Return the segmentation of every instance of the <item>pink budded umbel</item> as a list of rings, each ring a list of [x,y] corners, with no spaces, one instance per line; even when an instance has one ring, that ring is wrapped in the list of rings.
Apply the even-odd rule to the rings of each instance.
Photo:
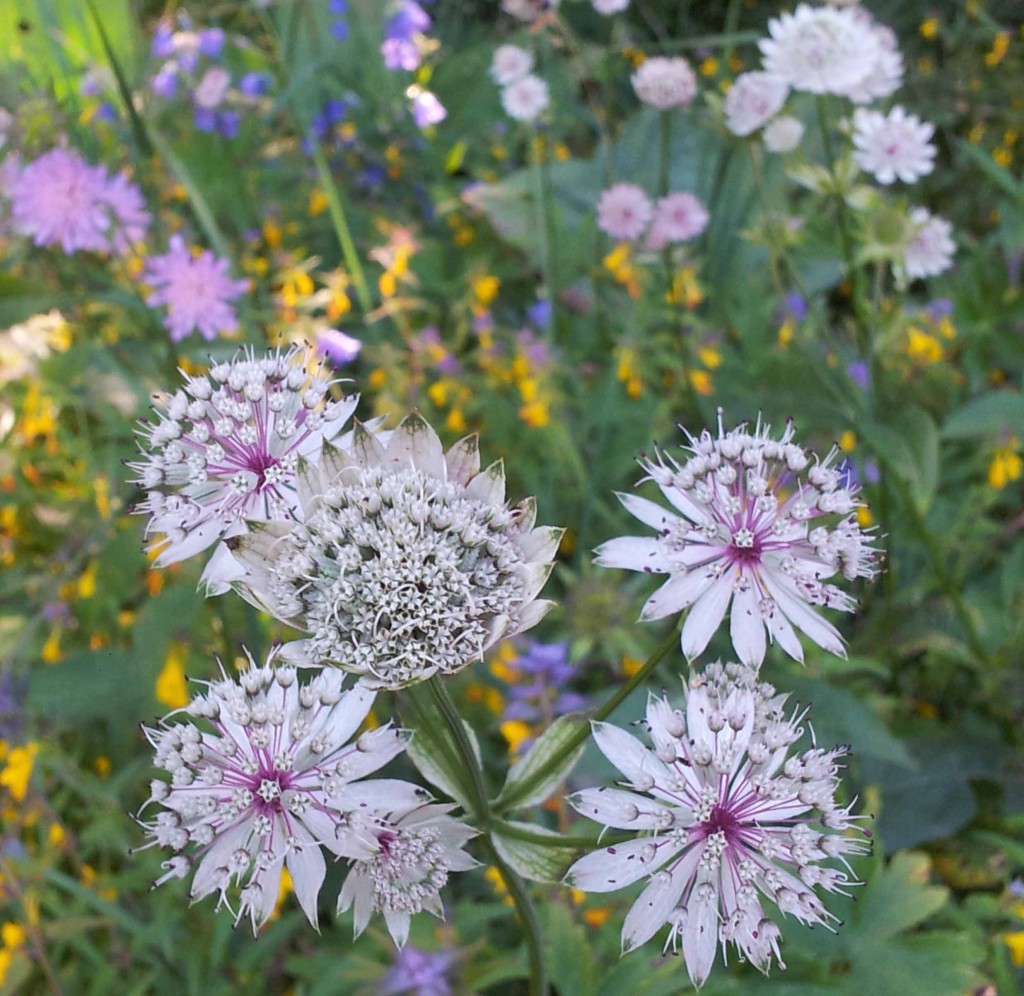
[[[926,208],[918,207],[910,211],[907,240],[903,250],[903,257],[897,268],[907,277],[914,279],[936,276],[951,267],[956,245],[952,237],[952,225],[946,219],[933,215]]]
[[[936,149],[931,140],[934,134],[934,126],[905,111],[902,107],[895,106],[885,114],[859,107],[854,114],[852,139],[854,146],[854,160],[860,168],[873,175],[880,184],[887,185],[899,181],[910,184],[933,171]]]
[[[292,666],[273,666],[273,654],[262,668],[253,663],[237,677],[212,681],[188,706],[143,732],[156,752],[155,764],[170,774],[170,781],[156,779],[137,820],[150,838],[146,845],[170,848],[173,853],[156,885],[193,873],[190,896],[194,901],[217,892],[218,906],[237,904],[236,921],[248,915],[255,932],[269,918],[279,894],[282,869],[289,870],[298,902],[310,923],[317,925],[317,900],[326,872],[325,850],[332,859],[368,860],[376,850],[367,844],[367,829],[374,822],[366,813],[366,800],[372,798],[376,810],[407,809],[429,803],[430,794],[412,784],[391,779],[361,780],[404,751],[408,736],[388,723],[352,739],[373,706],[374,693],[362,685],[343,691],[341,672],[325,670],[303,684]],[[143,812],[155,805],[161,811],[144,819]]]
[[[333,381],[310,347],[296,345],[285,351],[271,350],[259,356],[252,350],[242,351],[230,362],[215,363],[207,375],[186,378],[185,387],[159,400],[158,421],[144,424],[140,459],[128,465],[138,474],[135,480],[148,494],[134,511],[150,515],[145,534],[156,537],[150,549],[157,552],[155,566],[164,567],[206,550],[221,539],[246,531],[246,523],[294,517],[300,510],[295,477],[299,459],[317,461],[323,442],[338,437],[357,406],[358,395],[334,401],[329,395]],[[234,564],[224,547],[212,559],[203,578],[213,593],[227,589],[221,573]]]
[[[614,240],[635,241],[643,234],[654,215],[654,207],[642,188],[633,183],[619,182],[603,191],[597,206],[597,223],[599,228]]]
[[[724,103],[725,123],[729,131],[739,136],[747,136],[763,126],[783,108],[790,87],[781,77],[768,73],[755,71],[740,74],[728,92]]]
[[[657,56],[645,60],[631,76],[634,91],[641,102],[661,110],[688,106],[697,95],[698,88],[696,75],[687,60],[680,57],[665,57]]]
[[[756,667],[764,660],[769,637],[794,659],[804,660],[797,629],[827,651],[845,656],[844,641],[836,628],[816,611],[817,606],[853,611],[856,602],[828,578],[873,578],[878,551],[870,545],[873,536],[859,527],[855,511],[862,504],[842,469],[834,466],[840,452],[835,447],[822,461],[794,443],[791,423],[777,440],[759,420],[751,432],[744,426],[725,432],[720,413],[717,439],[706,430],[697,438],[690,436],[689,456],[680,463],[663,452],[640,461],[648,480],[654,481],[673,508],[669,509],[637,495],[618,495],[627,510],[658,533],[652,537],[620,537],[604,543],[596,551],[595,564],[669,576],[666,582],[645,602],[640,619],[653,620],[688,610],[681,636],[682,650],[691,661],[701,654],[729,611],[731,641],[742,663]]]
[[[576,861],[566,874],[565,883],[584,892],[609,893],[645,879],[646,885],[625,918],[621,935],[624,954],[642,946],[667,924],[665,947],[681,948],[692,983],[699,987],[707,980],[719,949],[731,944],[760,971],[767,972],[779,955],[780,930],[763,904],[765,898],[785,916],[830,929],[837,919],[825,906],[815,890],[848,895],[847,887],[858,885],[846,857],[870,852],[866,830],[848,834],[860,819],[835,800],[845,748],[791,750],[803,734],[803,714],[794,708],[787,716],[787,696],[760,682],[754,669],[738,664],[713,664],[684,687],[685,707],[676,710],[666,697],[650,696],[644,724],[653,746],[608,723],[593,723],[596,745],[624,777],[626,787],[587,788],[568,798],[579,813],[607,827],[637,833],[631,840],[597,849]]]

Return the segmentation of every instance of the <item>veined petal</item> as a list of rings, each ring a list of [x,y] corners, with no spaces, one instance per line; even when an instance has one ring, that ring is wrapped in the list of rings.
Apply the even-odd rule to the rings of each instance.
[[[508,635],[514,635],[525,632],[537,624],[557,603],[551,600],[535,599],[522,610],[515,621],[515,631]]]
[[[390,934],[396,946],[401,949],[408,940],[411,918],[409,913],[389,910],[384,910],[384,916]]]
[[[432,477],[444,480],[447,475],[447,471],[442,444],[435,431],[418,412],[414,411],[405,417],[394,432],[387,446],[387,459],[389,463],[395,463],[402,467],[411,466]]]
[[[552,560],[558,548],[565,530],[558,527],[539,527],[531,531],[521,542],[520,547],[525,557],[531,561],[547,562]]]
[[[505,480],[504,465],[502,460],[497,460],[475,476],[466,487],[465,492],[466,497],[475,499],[487,504],[499,506],[505,502]]]
[[[314,928],[318,928],[318,916],[317,903],[320,891],[326,872],[326,863],[321,850],[316,841],[311,839],[288,852],[285,858],[285,864],[291,876],[296,897],[309,922]],[[297,824],[297,831],[302,824]]]
[[[698,569],[690,572],[672,574],[667,581],[648,598],[641,611],[641,620],[646,621],[661,618],[681,611],[702,597],[715,582],[714,577],[703,570]]]
[[[618,727],[606,722],[592,722],[592,727],[595,743],[609,761],[640,791],[647,791],[655,784],[665,785],[671,778],[671,773],[667,765],[635,737]]]
[[[803,632],[820,647],[841,657],[846,658],[845,645],[837,629],[790,589],[787,579],[769,570],[762,569],[760,576],[768,592],[775,601],[778,608],[794,626]]]
[[[607,827],[631,830],[665,830],[679,826],[686,826],[685,811],[678,808],[674,810],[646,796],[616,788],[599,787],[580,790],[566,799],[582,815]]]
[[[205,591],[207,597],[223,594],[230,590],[232,584],[245,576],[245,569],[235,558],[226,545],[222,541],[217,547],[207,563],[201,576],[199,584]]]
[[[615,891],[653,873],[678,851],[680,845],[670,842],[667,838],[659,839],[644,837],[596,850],[576,861],[568,870],[564,880],[567,885],[585,892],[606,892]]]
[[[619,500],[628,511],[642,522],[660,532],[670,528],[679,521],[678,516],[658,504],[640,496],[626,493],[615,493]]]
[[[445,456],[445,461],[448,479],[464,486],[480,471],[480,450],[478,434],[475,433],[462,438],[453,445]]]
[[[760,611],[758,594],[755,585],[751,583],[747,586],[738,588],[735,592],[730,611],[730,634],[732,642],[740,661],[750,666],[759,667],[763,661],[766,651],[766,640],[765,627]]]
[[[668,573],[671,568],[659,538],[626,536],[612,539],[600,545],[594,552],[594,563],[600,566],[652,573]]]
[[[228,523],[219,516],[214,516],[200,525],[189,529],[183,538],[176,542],[169,542],[155,559],[154,565],[159,568],[164,568],[188,558],[206,549],[218,540],[228,527]]]
[[[704,651],[723,619],[733,595],[734,578],[731,571],[727,571],[711,585],[692,606],[683,627],[681,637],[682,650],[687,659],[692,661]]]
[[[695,987],[700,988],[708,978],[715,959],[719,937],[719,919],[717,885],[709,871],[699,874],[688,901],[682,929],[683,952],[690,979]]]
[[[668,920],[693,874],[700,856],[700,848],[690,848],[674,866],[665,868],[654,874],[627,914],[623,924],[621,939],[623,953],[629,953],[646,943]]]

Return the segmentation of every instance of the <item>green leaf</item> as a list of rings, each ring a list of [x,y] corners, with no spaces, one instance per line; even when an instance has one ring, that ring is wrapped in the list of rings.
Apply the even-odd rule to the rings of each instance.
[[[567,753],[567,746],[587,728],[589,721],[582,713],[570,713],[558,718],[535,742],[525,756],[511,767],[502,790],[494,804],[496,808],[521,807],[539,804],[545,800],[570,773],[585,749],[585,739]]]
[[[492,832],[492,841],[501,858],[517,873],[532,881],[555,884],[561,882],[565,872],[578,854],[577,849],[558,844],[563,835],[542,827],[515,821],[508,821],[498,824]],[[515,835],[515,831],[537,837],[549,839],[551,843],[547,844],[525,840]],[[512,829],[503,831],[503,827]]]
[[[1024,437],[1024,394],[1013,390],[999,390],[986,393],[968,403],[953,414],[943,425],[941,435],[948,439],[963,439],[990,436],[1005,430]]]
[[[436,714],[433,710],[433,701],[425,687],[413,686],[405,690],[405,698],[415,719],[410,725],[413,730],[413,736],[405,752],[422,776],[431,784],[438,788],[469,812],[473,812],[471,784],[468,773],[460,760],[458,749],[443,723],[437,721]],[[472,730],[467,725],[466,728],[479,761],[479,748]]]
[[[939,456],[939,434],[933,419],[924,409],[913,405],[900,406],[898,412],[884,420],[866,419],[858,426],[865,440],[880,461],[909,485],[912,496],[922,514],[927,512],[937,491],[940,471]]]
[[[74,654],[60,663],[34,669],[30,675],[27,708],[39,717],[74,723],[97,720],[120,720],[124,717],[139,715],[152,700],[152,679],[148,670],[139,666],[138,656],[133,652],[113,649]]]
[[[931,863],[928,857],[922,854],[910,852],[896,855],[887,866],[872,878],[860,899],[858,914],[857,943],[888,938],[916,925],[942,908],[950,897],[946,888],[929,884]]]
[[[566,907],[558,903],[553,903],[548,906],[545,927],[545,959],[551,981],[559,993],[565,996],[592,996],[596,991],[595,960],[588,944],[583,927],[574,921]]]

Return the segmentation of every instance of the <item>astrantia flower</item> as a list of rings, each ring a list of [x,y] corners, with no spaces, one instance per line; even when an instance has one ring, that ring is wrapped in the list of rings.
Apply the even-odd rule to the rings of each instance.
[[[784,153],[792,151],[798,147],[804,133],[804,126],[797,118],[787,115],[780,115],[766,125],[762,134],[762,138],[766,149],[774,153]]]
[[[240,353],[232,362],[215,364],[207,376],[187,377],[184,388],[160,400],[159,421],[145,426],[142,459],[130,465],[148,496],[134,511],[150,514],[145,533],[159,537],[150,549],[159,551],[155,566],[164,567],[205,550],[222,537],[244,531],[244,522],[293,517],[300,511],[296,489],[296,470],[299,458],[317,460],[323,440],[337,437],[357,405],[358,396],[336,401],[327,397],[332,380],[314,365],[309,347],[293,346],[285,353],[275,349],[258,358],[253,351]]]
[[[511,44],[505,44],[497,48],[494,53],[490,70],[491,77],[499,86],[506,86],[525,76],[532,70],[534,61],[532,53],[522,47]]]
[[[785,80],[769,73],[756,71],[740,74],[726,95],[724,106],[726,127],[735,135],[744,136],[751,134],[775,116],[785,103],[789,88]]]
[[[289,649],[297,662],[330,663],[360,675],[373,687],[398,688],[439,673],[450,674],[477,660],[499,639],[525,630],[539,621],[552,605],[536,598],[550,571],[562,529],[534,527],[535,503],[531,498],[509,509],[504,496],[504,471],[500,461],[481,472],[477,436],[466,437],[445,454],[434,430],[417,414],[411,414],[386,441],[357,424],[350,450],[325,445],[318,468],[299,463],[300,522],[270,522],[228,543],[249,571],[237,585],[242,595],[310,637]]]
[[[535,74],[530,73],[516,80],[504,88],[501,95],[502,105],[507,114],[514,119],[526,122],[533,122],[549,104],[550,98],[547,84]]]
[[[705,649],[731,605],[730,636],[742,663],[759,666],[766,654],[766,632],[789,655],[802,662],[803,651],[794,626],[827,651],[846,656],[843,641],[837,629],[811,607],[820,605],[852,612],[855,600],[826,579],[840,574],[848,580],[874,576],[876,552],[856,520],[857,488],[848,486],[842,470],[832,466],[840,452],[834,447],[824,460],[813,459],[794,442],[791,423],[777,441],[759,421],[751,432],[744,426],[725,433],[720,414],[718,439],[705,430],[689,447],[692,456],[681,464],[663,453],[640,464],[673,506],[673,511],[636,495],[618,495],[628,511],[660,534],[654,538],[624,537],[608,541],[597,549],[596,564],[670,576],[644,605],[641,619],[658,619],[690,608],[681,635],[682,650],[691,661]]]
[[[855,84],[841,88],[836,92],[858,104],[864,104],[887,98],[896,92],[902,84],[904,69],[902,56],[899,50],[897,36],[892,29],[875,21],[865,9],[858,6],[851,11],[875,37],[876,45],[872,66],[863,79]]]
[[[861,168],[872,174],[880,184],[891,184],[898,179],[909,184],[933,171],[936,148],[930,141],[934,133],[934,126],[905,111],[902,107],[895,106],[886,114],[859,107],[854,115],[852,140],[855,147],[854,159]]]
[[[67,253],[85,250],[122,252],[144,235],[150,217],[142,208],[142,198],[137,188],[120,175],[109,177],[104,167],[89,165],[76,151],[56,148],[12,173],[8,186],[13,227],[21,233],[30,236],[37,246],[59,246]]]
[[[634,241],[643,233],[654,214],[654,209],[645,192],[636,184],[620,182],[603,191],[597,209],[597,226],[612,238],[619,240]]]
[[[681,57],[652,57],[644,61],[631,77],[633,87],[639,101],[662,110],[678,106],[687,106],[697,94],[697,79],[688,62]]]
[[[384,815],[385,805],[378,805],[373,824],[364,829],[364,842],[373,855],[353,862],[338,898],[339,913],[354,907],[354,928],[356,937],[366,928],[373,912],[381,911],[394,942],[401,948],[408,938],[411,915],[425,910],[439,917],[444,917],[439,893],[452,873],[477,867],[478,863],[461,849],[478,832],[448,815],[455,805],[428,804],[414,806]]]
[[[845,895],[847,886],[858,885],[845,858],[870,852],[865,837],[844,834],[858,818],[835,802],[844,747],[789,753],[803,733],[801,713],[785,714],[787,696],[758,681],[756,672],[746,666],[713,664],[689,682],[683,711],[675,710],[665,698],[649,697],[645,724],[654,749],[610,723],[593,723],[596,745],[623,775],[630,788],[590,788],[568,798],[576,810],[604,826],[639,832],[632,840],[602,848],[578,860],[567,872],[566,883],[585,892],[612,892],[645,878],[648,882],[626,917],[621,935],[624,953],[639,948],[668,923],[666,946],[681,946],[691,981],[699,988],[709,976],[718,947],[731,943],[763,973],[779,958],[780,930],[762,906],[762,897],[809,926],[838,922],[815,893],[816,888]],[[845,868],[829,866],[833,859]]]
[[[168,307],[168,313],[164,321],[173,341],[178,342],[197,330],[207,341],[237,328],[237,316],[229,302],[248,290],[248,280],[231,280],[228,275],[229,261],[215,257],[208,249],[194,257],[180,234],[170,238],[169,251],[165,254],[148,258],[141,279],[154,288],[145,301],[151,307]]]
[[[952,237],[952,226],[947,220],[933,215],[924,208],[916,208],[910,213],[911,235],[903,251],[902,270],[911,278],[924,278],[940,274],[951,266],[956,247]]]
[[[197,900],[217,891],[220,904],[231,906],[229,895],[239,886],[236,920],[248,915],[255,930],[269,918],[277,899],[282,868],[289,870],[299,904],[314,927],[317,922],[317,898],[327,869],[321,846],[340,857],[356,858],[368,856],[361,802],[368,795],[380,806],[416,804],[415,798],[430,796],[408,783],[380,780],[351,784],[386,764],[406,747],[404,734],[388,725],[362,734],[353,744],[348,742],[371,709],[375,694],[361,685],[342,692],[340,672],[325,671],[303,686],[292,667],[257,667],[250,659],[250,667],[238,677],[214,681],[181,712],[205,722],[208,733],[190,719],[143,731],[156,751],[155,764],[169,772],[172,781],[153,780],[147,805],[158,804],[163,810],[149,820],[138,819],[151,839],[145,846],[169,847],[175,851],[156,884],[194,872],[190,897]]]
[[[703,204],[695,195],[685,192],[676,192],[659,199],[655,208],[654,218],[647,236],[646,243],[649,248],[660,250],[668,244],[689,241],[703,232],[707,226],[710,217]]]
[[[870,25],[850,10],[831,7],[812,7],[801,3],[793,13],[785,13],[768,23],[769,37],[759,41],[765,71],[782,78],[796,90],[817,93],[841,94],[862,83],[874,69],[879,50],[879,42]]]

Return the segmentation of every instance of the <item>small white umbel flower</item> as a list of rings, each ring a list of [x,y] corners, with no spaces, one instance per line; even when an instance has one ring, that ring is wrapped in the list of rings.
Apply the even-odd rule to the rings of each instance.
[[[756,671],[738,664],[713,664],[689,682],[683,711],[674,709],[665,698],[649,697],[645,724],[653,744],[650,748],[628,733],[608,723],[593,723],[596,745],[625,777],[625,788],[586,788],[568,798],[577,811],[605,826],[639,833],[632,840],[600,848],[576,861],[566,874],[565,883],[586,892],[610,892],[644,879],[647,884],[625,918],[622,935],[624,953],[644,945],[666,923],[670,928],[665,947],[681,945],[691,981],[698,987],[707,981],[718,947],[731,943],[763,973],[779,958],[780,931],[762,907],[762,897],[807,925],[838,923],[815,893],[815,888],[847,895],[846,888],[857,884],[846,857],[869,852],[868,831],[846,834],[858,818],[834,801],[845,747],[789,753],[802,734],[802,714],[785,715],[786,695],[777,695],[770,685],[758,683]]]
[[[682,650],[691,661],[703,652],[730,609],[730,636],[741,662],[758,667],[765,657],[768,636],[793,658],[803,661],[803,651],[795,628],[829,652],[846,656],[841,634],[814,610],[813,605],[853,611],[855,600],[826,579],[840,575],[848,580],[874,577],[877,550],[868,544],[873,537],[859,527],[855,512],[861,504],[842,469],[833,465],[840,454],[836,447],[821,461],[794,443],[791,423],[777,440],[759,420],[751,432],[744,426],[725,432],[720,411],[717,439],[706,430],[697,438],[690,436],[690,457],[681,464],[663,453],[639,462],[672,505],[672,511],[640,496],[619,494],[620,501],[638,519],[659,532],[655,537],[620,537],[604,543],[595,552],[598,565],[668,575],[668,579],[645,603],[640,618],[651,621],[690,609],[681,632]]]
[[[215,892],[230,909],[229,892],[237,895],[236,920],[248,915],[255,931],[269,918],[278,896],[282,868],[288,867],[299,903],[311,924],[317,925],[317,898],[327,869],[322,847],[338,857],[357,858],[367,856],[361,812],[367,795],[379,805],[415,805],[430,795],[410,784],[391,780],[356,781],[378,769],[405,749],[405,734],[387,724],[348,742],[372,708],[375,693],[361,685],[342,691],[342,672],[327,670],[301,685],[293,667],[255,666],[250,657],[250,667],[237,678],[214,681],[182,711],[189,719],[143,730],[156,752],[155,764],[170,773],[171,781],[155,780],[138,820],[151,839],[145,846],[169,847],[175,852],[155,886],[194,871],[190,896],[195,901]],[[147,821],[141,813],[154,803],[163,808]],[[202,731],[192,717],[209,726]]]
[[[444,804],[421,804],[387,813],[382,804],[364,833],[368,855],[353,862],[338,898],[338,911],[343,912],[354,906],[354,931],[357,938],[365,929],[373,912],[382,912],[395,945],[402,948],[408,938],[411,916],[424,910],[443,918],[440,890],[445,886],[451,873],[475,868],[480,864],[461,848],[478,832],[446,814],[456,807]]]
[[[301,463],[298,474],[302,522],[269,522],[228,543],[249,572],[236,586],[245,598],[310,636],[287,647],[284,656],[298,664],[331,664],[357,674],[372,688],[399,688],[437,674],[451,674],[476,661],[497,641],[535,626],[553,604],[536,598],[549,575],[562,530],[535,526],[536,506],[532,498],[511,507],[506,504],[504,470],[500,461],[481,471],[477,436],[465,437],[445,454],[438,436],[419,414],[412,413],[381,443],[383,437],[357,424],[350,449],[325,446],[319,466]]]
[[[145,533],[159,537],[149,549],[159,551],[154,564],[162,568],[204,551],[223,537],[244,533],[245,522],[291,517],[297,508],[295,477],[298,459],[316,460],[323,442],[337,437],[354,411],[359,397],[332,400],[327,394],[333,382],[314,364],[310,347],[295,345],[284,352],[272,349],[259,358],[253,350],[241,351],[233,361],[214,364],[207,376],[187,377],[184,388],[160,400],[159,421],[144,426],[142,459],[129,465],[138,475],[134,481],[147,491],[147,498],[134,509],[150,516]],[[226,589],[221,575],[231,564],[223,547],[215,553],[204,579],[215,593]]]

